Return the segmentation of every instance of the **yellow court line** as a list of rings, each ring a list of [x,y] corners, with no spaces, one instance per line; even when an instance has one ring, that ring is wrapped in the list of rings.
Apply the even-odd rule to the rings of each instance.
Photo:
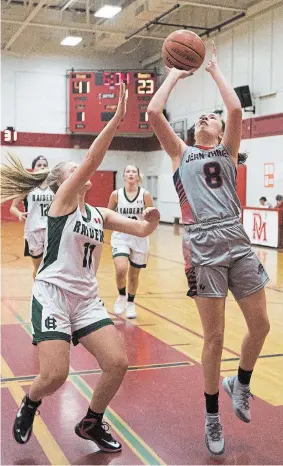
[[[50,462],[51,465],[70,465],[70,463],[59,446],[50,432],[47,426],[44,422],[40,417],[36,417],[34,423],[33,432],[39,443],[42,449]],[[11,394],[18,406],[20,406],[22,400],[25,395],[25,392],[19,384],[14,384],[8,388]],[[2,371],[3,377],[15,377],[12,371],[2,356],[1,355],[1,359]]]
[[[149,454],[156,458],[156,464],[161,464],[166,465],[166,463],[148,446],[140,436],[134,432],[126,422],[112,409],[108,406],[107,408],[116,419],[119,419],[120,423],[124,425],[126,428],[143,446],[147,450]],[[118,434],[128,446],[132,450],[136,456],[140,458],[143,463],[146,464],[144,457],[139,452],[127,439],[122,433],[117,430],[115,425],[107,418],[107,420],[111,426]],[[3,371],[2,374],[3,378],[14,377],[14,375],[6,363],[7,368],[7,372]],[[73,379],[71,382],[80,393],[89,401],[88,397],[78,386]],[[73,377],[77,377],[80,381],[93,391],[93,388],[88,385],[81,376],[73,374]],[[31,335],[26,326],[27,325],[22,325],[22,327],[30,337]],[[70,365],[69,369],[71,372],[75,372],[73,368]],[[61,462],[62,465],[69,464],[69,462],[65,463]],[[21,400],[24,395],[23,389],[22,391],[23,395],[21,395]],[[1,359],[5,362],[3,358]],[[72,379],[72,376],[69,377]]]

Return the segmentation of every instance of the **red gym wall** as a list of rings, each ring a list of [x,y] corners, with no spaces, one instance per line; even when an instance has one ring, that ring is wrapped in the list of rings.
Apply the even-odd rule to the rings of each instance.
[[[99,207],[107,207],[110,195],[115,188],[116,184],[115,180],[116,178],[116,172],[108,171],[97,171],[91,179],[92,184],[92,188],[87,192],[86,197],[86,202],[91,205]]]
[[[93,206],[102,207],[107,207],[109,198],[111,193],[115,188],[116,184],[116,172],[108,171],[97,171],[91,179],[92,184],[92,188],[87,192],[86,198],[86,202]],[[1,221],[17,221],[16,217],[10,214],[9,212],[12,201],[8,201],[1,205]]]
[[[245,165],[240,165],[238,166],[236,184],[237,190],[237,194],[239,198],[242,207],[246,206],[246,193],[247,173],[247,166]]]

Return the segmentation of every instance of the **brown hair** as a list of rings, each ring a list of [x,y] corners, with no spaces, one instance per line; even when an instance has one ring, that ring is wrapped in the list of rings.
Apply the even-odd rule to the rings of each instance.
[[[36,157],[32,162],[31,166],[33,170],[34,170],[36,163],[40,160],[45,160],[47,164],[48,167],[48,164],[49,166],[48,161],[43,155],[40,155]]]
[[[195,142],[195,125],[193,125],[187,132],[187,136],[186,141],[185,141],[188,146],[194,146]],[[247,159],[248,155],[246,152],[242,152],[238,153],[238,164],[240,165],[245,163]],[[225,130],[225,124],[224,120],[221,119],[222,128],[222,132],[226,131]]]

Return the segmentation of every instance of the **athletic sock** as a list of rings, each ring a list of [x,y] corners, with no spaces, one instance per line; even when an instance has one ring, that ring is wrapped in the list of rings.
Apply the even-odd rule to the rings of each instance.
[[[253,370],[249,371],[243,370],[240,366],[238,369],[238,378],[239,382],[243,385],[249,385],[250,383],[250,381]]]
[[[93,418],[100,422],[101,422],[104,414],[104,412],[102,413],[97,413],[91,410],[91,409],[89,406],[87,413],[85,417],[88,418]]]
[[[118,288],[119,295],[126,296],[126,287],[123,288],[119,289]]]
[[[29,407],[36,408],[40,406],[41,402],[41,400],[37,401],[34,401],[29,398],[29,395],[27,395],[27,402]]]
[[[128,293],[128,297],[127,301],[130,302],[134,302],[135,297],[136,296]]]
[[[218,414],[219,409],[218,402],[219,394],[219,390],[217,393],[212,395],[210,394],[204,393],[206,401],[206,412],[209,414]]]

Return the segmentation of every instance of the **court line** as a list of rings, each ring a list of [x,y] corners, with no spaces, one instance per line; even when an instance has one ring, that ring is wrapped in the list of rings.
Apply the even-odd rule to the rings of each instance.
[[[203,335],[200,334],[172,320],[144,306],[135,301],[136,305],[141,308],[147,311],[176,326],[204,340],[204,339]],[[224,346],[223,345],[223,349],[227,351],[236,356],[240,356],[240,354]]]
[[[34,423],[33,430],[34,434],[51,465],[70,465],[70,461],[66,457],[58,444],[52,435],[42,418],[36,417]],[[15,384],[8,388],[13,398],[18,406],[20,406],[21,402],[25,395],[25,392],[19,384]],[[8,377],[14,376],[12,371],[2,356],[1,357],[1,362],[2,372]]]
[[[23,381],[16,381],[12,380],[4,383],[1,383],[1,389],[6,388],[13,387],[14,385],[18,385],[22,387],[25,386],[30,386],[31,382],[29,380]]]
[[[223,372],[227,372],[232,373],[234,370],[234,372],[238,372],[238,369],[236,368],[231,368],[229,369],[221,369],[220,373],[221,372],[222,373]]]
[[[180,264],[184,266],[186,266],[183,264],[185,263],[181,261],[177,261],[172,259],[165,258],[165,257],[153,254],[150,253],[149,256],[152,257],[153,257],[161,259],[175,263]]]
[[[135,371],[155,369],[169,368],[174,367],[174,368],[178,367],[191,366],[194,364],[189,361],[184,361],[180,362],[177,362],[157,364],[146,365],[136,366],[130,366],[127,371]],[[27,375],[25,376],[17,376],[10,378],[1,378],[1,383],[12,381],[20,381],[33,380],[37,375]],[[79,371],[69,372],[69,376],[86,375],[99,374],[102,372],[101,369],[94,369],[92,370],[85,370]]]
[[[12,256],[12,259],[10,260],[2,260],[2,264],[7,264],[13,262],[14,262],[20,259],[20,257],[16,255],[10,254],[6,254],[7,255]],[[4,255],[5,256],[5,253]]]
[[[270,290],[275,291],[282,293],[283,293],[283,290],[278,288],[266,286],[266,288]]]
[[[280,354],[275,354],[261,355],[257,357],[259,358],[268,358],[279,357],[283,357],[283,353],[278,353]],[[232,361],[236,361],[240,359],[241,358],[228,358],[226,359],[221,359],[221,362]]]
[[[113,409],[108,406],[104,418],[111,426],[139,459],[146,465],[164,465],[166,464],[157,454]],[[93,390],[81,376],[77,375],[73,375],[71,378],[71,382],[84,397],[85,397],[89,402],[92,396]],[[8,306],[20,322],[23,320],[20,315],[16,313],[9,303]],[[31,338],[32,335],[30,327],[31,326],[23,325],[24,330],[28,333]],[[71,366],[70,367],[71,372],[75,372]],[[60,464],[70,464],[69,462],[65,463]]]
[[[146,444],[142,438],[128,426],[128,425],[112,408],[108,406],[105,414],[105,418],[109,423],[116,431],[123,440],[140,460],[147,465],[165,465],[166,463],[152,450],[150,446]],[[73,384],[84,397],[89,401],[92,397],[93,389],[79,376],[73,376]]]
[[[155,324],[139,324],[138,327],[144,327],[155,326]]]

